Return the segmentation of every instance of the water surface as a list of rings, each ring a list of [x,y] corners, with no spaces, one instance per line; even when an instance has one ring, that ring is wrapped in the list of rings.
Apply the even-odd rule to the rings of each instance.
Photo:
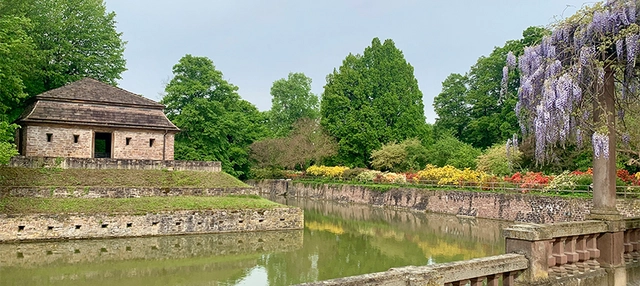
[[[395,210],[364,206],[305,200],[289,200],[281,202],[305,208],[305,230],[139,238],[8,244],[0,245],[0,280],[2,285],[202,285],[286,285],[382,271],[395,267],[456,261],[504,253],[504,241],[501,235],[501,228],[506,222]]]

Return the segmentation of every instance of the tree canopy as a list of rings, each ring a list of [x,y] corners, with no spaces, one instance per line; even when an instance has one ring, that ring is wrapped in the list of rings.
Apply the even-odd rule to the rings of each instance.
[[[413,67],[405,60],[402,52],[397,48],[392,40],[386,40],[382,44],[378,38],[374,38],[371,45],[365,49],[362,55],[349,54],[343,62],[341,67],[328,75],[321,102],[321,123],[325,130],[338,141],[338,149],[337,162],[355,167],[362,167],[368,165],[369,157],[372,151],[379,148],[384,144],[393,141],[400,142],[408,138],[421,138],[427,136],[426,132],[424,110],[422,95],[413,72]]]
[[[122,34],[116,31],[115,24],[115,12],[107,12],[103,0],[2,0],[0,7],[0,15],[16,17],[29,20],[22,24],[35,47],[36,55],[31,60],[35,60],[29,73],[23,79],[25,92],[30,95],[35,95],[80,79],[84,77],[90,77],[115,85],[116,81],[125,70],[125,60],[123,55],[125,42],[121,38]]]
[[[264,119],[261,113],[250,103],[241,99],[237,92],[237,87],[224,80],[221,72],[215,69],[213,62],[209,58],[186,55],[173,68],[174,76],[164,89],[166,93],[161,102],[167,106],[166,113],[168,118],[182,130],[175,136],[175,158],[179,160],[221,161],[223,170],[239,178],[246,178],[250,170],[249,145],[255,141],[264,137],[266,133],[266,128],[263,123]]]
[[[311,92],[311,79],[302,73],[289,73],[288,77],[277,80],[273,83],[270,92],[272,96],[272,105],[269,116],[269,124],[275,136],[286,136],[292,129],[294,124],[301,118],[317,119],[319,116],[319,101],[317,96]]]
[[[506,55],[510,52],[517,55],[522,54],[525,46],[540,42],[543,36],[549,31],[538,27],[530,27],[523,31],[522,39],[509,41],[502,47],[496,47],[489,56],[481,56],[466,75],[452,74],[442,83],[442,92],[434,98],[434,108],[438,116],[435,124],[436,128],[449,130],[457,138],[478,148],[487,148],[499,142],[504,142],[514,134],[519,132],[518,122],[514,110],[517,99],[518,77],[512,77],[510,82],[501,83],[503,76],[503,68],[506,63]],[[502,86],[507,86],[503,91]]]

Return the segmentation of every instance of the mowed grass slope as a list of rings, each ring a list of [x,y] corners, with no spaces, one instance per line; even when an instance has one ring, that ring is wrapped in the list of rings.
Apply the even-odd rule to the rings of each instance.
[[[26,168],[0,167],[0,191],[12,187],[135,187],[182,188],[247,188],[251,187],[225,172],[172,171],[160,170],[118,170],[112,169],[100,170],[78,169],[42,168],[37,169]],[[114,214],[118,213],[135,214],[154,213],[187,210],[240,209],[260,209],[280,207],[287,207],[253,195],[238,195],[209,197],[201,196],[143,197],[137,198],[61,198],[5,197],[0,196],[0,214],[50,214],[73,213],[96,214]]]
[[[173,187],[218,188],[250,187],[232,176],[223,172],[174,171],[156,170],[118,170],[114,169],[96,170],[84,169],[26,168],[0,167],[0,186],[54,186],[58,187],[77,186],[126,187],[161,187],[166,188]]]
[[[240,209],[266,209],[280,207],[287,207],[254,195],[243,195],[241,196],[211,197],[196,197],[192,196],[178,197],[151,197],[129,198],[93,198],[89,199],[81,198],[40,198],[6,197],[0,199],[0,213],[7,214],[49,214],[72,213],[97,214],[140,214],[187,210]]]

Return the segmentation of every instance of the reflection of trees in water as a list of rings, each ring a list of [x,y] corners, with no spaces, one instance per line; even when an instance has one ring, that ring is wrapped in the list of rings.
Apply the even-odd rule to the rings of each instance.
[[[305,211],[304,247],[294,253],[281,253],[264,256],[258,262],[267,269],[270,285],[286,285],[382,271],[395,267],[455,261],[504,253],[504,242],[501,236],[501,227],[505,222],[459,218],[454,216],[426,214],[356,205],[346,205],[329,202],[302,200],[288,200],[288,204],[303,207]]]

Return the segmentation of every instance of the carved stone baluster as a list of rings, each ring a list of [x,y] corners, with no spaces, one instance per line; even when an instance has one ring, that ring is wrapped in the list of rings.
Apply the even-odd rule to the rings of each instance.
[[[555,240],[553,244],[553,255],[556,261],[556,266],[553,271],[555,276],[558,277],[564,276],[567,274],[567,270],[564,268],[567,263],[567,257],[564,250],[566,237],[560,237]]]
[[[486,277],[476,277],[478,278],[474,278],[470,279],[470,286],[484,286],[484,281]]]
[[[576,246],[577,236],[566,237],[565,247],[565,251],[564,253],[567,258],[567,265],[565,265],[565,268],[570,275],[575,275],[579,273],[578,265],[576,264],[579,260],[579,256],[576,250]]]
[[[623,245],[624,251],[624,255],[623,255],[625,262],[630,263],[633,259],[632,254],[631,254],[633,251],[633,247],[632,242],[631,244],[633,234],[633,230],[626,230],[624,233],[624,241]]]
[[[503,274],[503,286],[511,286],[515,285],[515,279],[517,275],[517,272],[508,272]]]
[[[499,282],[501,277],[501,274],[495,274],[497,275],[493,275],[487,276],[487,286],[499,286]]]
[[[467,280],[462,280],[460,281],[456,281],[452,282],[452,286],[465,286],[471,281]]]
[[[587,237],[587,250],[589,251],[590,255],[590,259],[587,263],[590,265],[590,269],[593,270],[600,268],[600,264],[597,260],[600,256],[600,251],[597,247],[597,238],[598,234],[589,234],[591,235],[586,235]]]
[[[555,270],[556,260],[555,256],[553,256],[553,246],[555,241],[550,241],[545,245],[546,251],[548,255],[547,261],[548,273],[549,277],[556,276]]]
[[[637,261],[640,260],[640,229],[632,229],[631,243],[633,250],[631,253],[633,260]]]
[[[580,272],[585,272],[589,271],[589,266],[586,262],[590,259],[590,254],[587,248],[587,237],[583,235],[582,235],[577,238],[576,245],[576,252],[578,255],[578,260],[580,260],[576,263]]]

